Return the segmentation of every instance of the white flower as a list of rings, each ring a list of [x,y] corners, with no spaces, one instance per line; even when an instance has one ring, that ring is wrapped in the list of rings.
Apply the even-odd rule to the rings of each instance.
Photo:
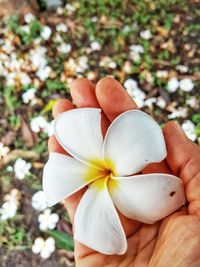
[[[61,32],[62,32],[66,33],[68,30],[68,28],[66,24],[62,23],[58,24],[56,27],[56,31]]]
[[[157,98],[156,105],[162,109],[164,109],[166,106],[166,102],[161,96]]]
[[[18,158],[15,163],[14,166],[14,170],[16,178],[20,180],[24,179],[26,175],[30,174],[29,170],[31,169],[31,163],[26,162],[26,161],[21,158]]]
[[[72,4],[68,3],[65,5],[65,9],[69,12],[67,13],[72,14],[75,10],[75,8]]]
[[[174,109],[171,114],[167,116],[169,119],[181,118],[185,118],[188,114],[188,110],[187,109],[183,107],[179,107],[178,109]]]
[[[182,127],[184,131],[188,138],[192,140],[193,141],[195,141],[197,137],[197,135],[195,131],[195,126],[192,121],[188,120],[187,120],[183,122]]]
[[[31,126],[32,131],[37,133],[41,131],[42,131],[48,134],[48,136],[50,136],[54,133],[53,124],[54,126],[54,121],[48,122],[43,116],[40,116],[33,118],[30,123],[30,128]]]
[[[144,47],[140,45],[136,45],[134,44],[130,46],[129,49],[134,52],[139,54],[142,53],[140,54],[144,53]]]
[[[55,229],[57,222],[58,224],[59,218],[58,214],[54,213],[53,212],[52,214],[50,209],[46,209],[43,213],[38,216],[39,226],[40,230],[42,231],[51,230]]]
[[[167,90],[169,93],[173,93],[178,89],[179,85],[179,83],[176,77],[171,77],[173,78],[170,78],[167,84]]]
[[[29,57],[32,64],[36,69],[40,68],[40,69],[44,68],[47,64],[46,58],[45,57],[47,49],[44,47],[38,47],[35,49],[30,50]]]
[[[131,72],[131,65],[130,61],[126,61],[124,64],[123,69],[125,73],[130,74]]]
[[[50,121],[52,122],[47,122],[47,123],[44,129],[44,132],[48,134],[48,136],[50,136],[54,134],[54,120]]]
[[[158,70],[156,73],[156,77],[161,78],[167,78],[168,76],[168,71],[166,70]]]
[[[44,26],[42,31],[40,35],[41,35],[41,36],[44,40],[48,40],[50,38],[52,31],[50,27],[46,26]]]
[[[187,78],[182,79],[179,83],[179,86],[181,90],[185,92],[189,92],[193,90],[194,86],[194,84],[191,79]]]
[[[22,95],[22,99],[25,104],[28,104],[32,99],[33,101],[33,99],[35,96],[36,89],[35,88],[31,88],[29,89],[24,93]]]
[[[82,73],[87,70],[89,66],[88,65],[88,58],[85,56],[81,56],[78,61],[78,66],[76,68],[76,72],[82,72]]]
[[[101,110],[92,108],[83,108],[79,109],[75,109],[62,113],[55,121],[55,135],[58,141],[73,157],[54,152],[50,154],[49,160],[45,166],[43,176],[43,188],[50,205],[54,205],[67,197],[72,195],[83,187],[88,186],[77,208],[74,220],[74,239],[104,254],[124,254],[127,249],[127,240],[115,207],[126,217],[147,223],[153,223],[167,216],[182,206],[185,202],[184,188],[181,179],[169,174],[154,173],[141,175],[137,174],[148,165],[153,162],[160,162],[166,157],[167,153],[164,139],[161,128],[150,116],[141,111],[131,110],[123,113],[113,121],[108,129],[104,141],[101,129]]]
[[[35,193],[32,198],[31,204],[34,209],[38,211],[42,211],[46,209],[48,207],[48,203],[44,193],[43,191],[39,191]]]
[[[139,108],[140,106],[140,108],[144,106],[144,100],[146,96],[144,92],[139,88],[137,82],[134,80],[132,79],[128,79],[124,82],[124,86],[129,94],[134,100],[138,106]]]
[[[36,73],[36,74],[39,78],[41,81],[45,81],[49,76],[51,72],[51,68],[48,66],[43,67],[45,68],[39,68],[37,72]]]
[[[31,13],[27,13],[24,17],[24,21],[28,24],[32,22],[34,19],[35,21],[35,16]]]
[[[19,78],[22,85],[27,85],[31,83],[31,79],[30,79],[29,75],[24,72],[20,72],[18,75],[18,79]]]
[[[0,220],[4,221],[5,220],[13,218],[16,214],[17,210],[17,204],[15,202],[11,201],[8,201],[4,202],[0,209]]]
[[[152,35],[150,31],[151,30],[145,30],[140,32],[140,37],[146,40],[150,40],[148,39],[152,38]]]
[[[144,53],[144,49],[143,46],[139,45],[136,45],[134,44],[129,47],[130,51],[130,56],[133,61],[139,61],[141,57],[140,58],[140,54],[143,54]]]
[[[34,242],[34,243],[32,247],[32,252],[35,254],[40,254],[41,258],[45,259],[49,258],[51,254],[55,251],[55,241],[52,237],[48,237],[45,241],[42,237],[37,237]]]
[[[182,73],[187,73],[189,69],[188,66],[182,65],[177,65],[176,68],[178,70]]]
[[[110,57],[106,56],[102,58],[99,64],[101,68],[102,67],[107,67],[113,69],[115,69],[117,66],[116,62],[111,59]]]
[[[58,51],[62,53],[67,53],[71,52],[71,45],[70,44],[62,43],[61,45],[57,47]]]
[[[155,104],[157,99],[154,97],[150,98],[149,97],[146,101],[145,99],[145,105],[149,107],[150,109],[151,107],[152,109],[154,102]]]
[[[30,128],[31,126],[32,131],[37,133],[39,132],[46,127],[47,123],[46,119],[42,116],[38,116],[38,117],[33,118],[30,123]]]
[[[18,206],[20,198],[21,198],[21,194],[19,190],[15,188],[11,190],[10,193],[5,195],[4,197],[4,201],[8,202],[12,202],[16,204]]]
[[[8,154],[10,150],[9,147],[5,146],[1,141],[0,143],[0,159],[4,157]]]
[[[191,97],[190,98],[186,100],[186,104],[195,109],[198,109],[199,108],[199,104],[200,104],[198,100],[195,96]]]
[[[92,51],[100,51],[101,50],[101,46],[99,42],[95,41],[94,41],[90,44]]]
[[[29,25],[22,25],[24,26],[20,26],[20,29],[25,32],[28,33],[30,33],[30,29]]]

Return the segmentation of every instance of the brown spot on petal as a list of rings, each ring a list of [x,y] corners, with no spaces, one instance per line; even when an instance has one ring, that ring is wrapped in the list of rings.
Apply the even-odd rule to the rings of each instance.
[[[170,194],[171,198],[172,197],[174,196],[176,192],[174,191],[173,190]]]

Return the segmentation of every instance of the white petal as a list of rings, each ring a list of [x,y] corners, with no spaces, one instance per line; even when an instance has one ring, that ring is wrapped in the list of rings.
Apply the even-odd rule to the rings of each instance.
[[[54,153],[50,153],[49,159],[44,168],[43,177],[43,189],[50,207],[51,206],[59,202],[77,191],[82,188],[93,180],[101,175],[100,170],[88,166],[69,156],[53,152]]]
[[[91,185],[85,193],[80,202],[77,209],[75,216],[75,234],[74,238],[80,242],[93,249],[101,253],[109,255],[116,254],[120,255],[125,253],[127,249],[127,244],[125,234],[121,225],[117,212],[115,208],[108,192],[105,180],[107,179],[101,179],[91,184]]]
[[[56,137],[59,142],[63,147],[65,149],[73,156],[81,161],[86,163],[91,160],[95,159],[99,159],[101,157],[101,153],[103,141],[101,130],[101,110],[93,108],[82,108],[78,109],[74,109],[63,113],[56,119],[55,124],[55,133]]]
[[[141,171],[144,167],[153,162],[159,162],[163,160],[166,156],[166,148],[164,139],[161,128],[159,126],[150,116],[145,113],[141,111],[132,110],[124,113],[115,119],[109,128],[106,135],[103,147],[103,156],[107,159],[111,159],[115,169],[114,171],[115,175],[120,176],[129,175]]]
[[[109,191],[115,205],[126,217],[130,218],[146,223],[153,223],[167,216],[175,211],[182,206],[185,202],[185,195],[182,180],[172,175],[165,174],[161,174],[153,173],[155,174],[139,175],[128,177],[115,177],[116,180],[109,182]]]

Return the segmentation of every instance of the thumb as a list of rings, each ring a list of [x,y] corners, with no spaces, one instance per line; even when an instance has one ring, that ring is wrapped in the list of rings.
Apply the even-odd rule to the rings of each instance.
[[[165,138],[168,154],[166,159],[170,167],[174,173],[182,179],[185,185],[186,189],[186,194],[187,198],[190,203],[189,212],[193,213],[200,212],[200,147],[187,138],[185,134],[180,125],[176,122],[168,122],[164,127],[163,131]]]

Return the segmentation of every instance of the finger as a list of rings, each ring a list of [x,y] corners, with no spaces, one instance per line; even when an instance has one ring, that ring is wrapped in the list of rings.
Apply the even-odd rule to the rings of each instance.
[[[78,108],[91,107],[96,108],[100,108],[100,106],[97,100],[95,93],[95,87],[93,83],[87,79],[85,78],[79,78],[74,81],[71,87],[70,91],[73,101]],[[103,112],[102,113],[101,125],[102,127],[102,134],[105,135],[107,129],[110,123]]]
[[[96,90],[96,95],[99,103],[101,107],[104,111],[107,117],[112,121],[118,116],[122,113],[128,110],[135,109],[139,109],[136,104],[123,87],[118,81],[110,77],[107,77],[102,79],[97,83]],[[159,163],[155,163],[151,164],[146,168],[143,171],[143,173],[151,173],[156,172],[167,173],[171,173],[171,172],[166,162],[163,162]],[[110,103],[112,102],[113,104]]]
[[[138,109],[137,105],[136,104],[120,83],[116,80],[110,77],[107,77],[102,79],[97,83],[96,88],[96,96],[99,103],[101,107],[110,121],[112,121],[118,116],[122,113],[128,110],[134,109]]]
[[[61,113],[74,108],[74,105],[67,99],[60,99],[54,104],[52,112],[54,118],[55,118]]]
[[[49,152],[55,152],[63,154],[67,154],[68,156],[68,154],[58,142],[55,136],[56,135],[53,135],[49,138],[48,143],[48,148]]]
[[[82,108],[87,107],[91,107],[96,108],[100,107],[95,94],[95,87],[93,83],[87,79],[85,78],[79,78],[74,81],[71,86],[70,91],[73,101],[77,107]]]
[[[165,125],[164,130],[164,134],[168,150],[167,162],[175,174],[181,178],[184,182],[186,186],[186,192],[188,201],[191,202],[196,200],[200,200],[200,147],[187,138],[180,125],[176,122],[170,122]]]

